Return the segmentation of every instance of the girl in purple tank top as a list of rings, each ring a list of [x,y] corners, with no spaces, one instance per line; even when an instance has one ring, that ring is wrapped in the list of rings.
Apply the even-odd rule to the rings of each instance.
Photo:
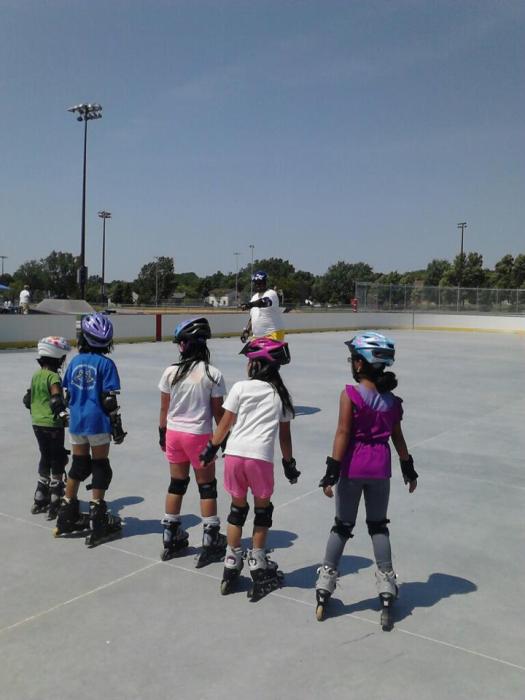
[[[324,617],[325,607],[336,586],[337,569],[347,541],[351,538],[361,497],[364,497],[368,530],[371,537],[377,568],[375,575],[378,593],[382,604],[381,623],[384,630],[392,629],[392,604],[398,593],[395,574],[393,570],[387,516],[391,471],[390,438],[399,457],[403,478],[411,494],[416,489],[418,476],[407,448],[401,427],[403,412],[401,399],[391,393],[398,383],[394,373],[384,371],[394,363],[395,348],[392,340],[374,331],[367,331],[346,342],[351,354],[349,359],[357,386],[347,385],[340,395],[339,416],[331,457],[327,458],[327,470],[319,485],[327,497],[334,497],[333,488],[337,483],[335,522],[328,539],[323,565],[319,568],[316,586],[316,618],[321,621]]]

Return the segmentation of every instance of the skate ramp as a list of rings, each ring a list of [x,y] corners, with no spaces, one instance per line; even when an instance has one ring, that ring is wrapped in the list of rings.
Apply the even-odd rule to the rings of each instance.
[[[74,315],[91,313],[95,312],[92,306],[84,300],[54,299],[45,299],[34,308],[36,312],[50,314],[70,314]]]

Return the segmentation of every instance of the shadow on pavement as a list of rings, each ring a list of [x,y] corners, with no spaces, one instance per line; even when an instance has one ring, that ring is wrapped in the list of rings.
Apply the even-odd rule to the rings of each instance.
[[[400,595],[393,608],[394,622],[399,622],[410,616],[416,608],[431,608],[443,599],[456,595],[468,594],[477,590],[477,586],[471,581],[458,577],[441,573],[432,573],[426,582],[415,581],[402,583],[400,587]],[[351,604],[346,605],[336,598],[331,599],[328,615],[332,617],[370,610],[380,612],[380,605],[378,597],[374,597]]]
[[[294,406],[295,410],[295,413],[296,417],[303,415],[309,415],[314,414],[321,411],[321,409],[317,407],[309,406]]]
[[[290,572],[285,572],[286,578],[286,585],[292,587],[307,589],[314,591],[317,578],[317,571],[320,564],[315,564]],[[372,560],[364,557],[348,555],[342,555],[339,568],[341,576],[356,573],[361,569],[367,568],[373,564]],[[339,601],[334,600],[334,610],[336,605]]]

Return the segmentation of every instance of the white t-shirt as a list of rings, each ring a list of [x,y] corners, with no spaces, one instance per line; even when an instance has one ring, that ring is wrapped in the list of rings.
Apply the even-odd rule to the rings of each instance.
[[[257,292],[251,297],[251,302],[257,301],[267,296],[272,302],[272,306],[261,308],[255,307],[250,310],[250,316],[252,328],[252,334],[256,337],[263,337],[273,332],[283,330],[284,326],[282,318],[282,312],[279,307],[279,301],[277,293],[273,289],[269,289],[264,292]]]
[[[280,422],[289,422],[292,417],[284,408],[277,392],[272,385],[264,381],[253,379],[240,381],[233,385],[223,405],[225,409],[236,414],[236,420],[228,440],[225,452],[227,454],[273,462],[274,456],[274,444]]]
[[[30,292],[27,290],[23,289],[20,293],[19,297],[19,301],[20,305],[24,304],[28,304],[30,300]]]
[[[173,379],[177,371],[177,366],[173,365],[168,367],[164,372],[158,386],[161,391],[170,395],[170,400],[167,418],[167,429],[196,434],[207,434],[212,432],[212,421],[211,398],[221,397],[227,394],[224,379],[220,371],[211,365],[208,366],[209,373],[214,381],[212,381],[206,372],[205,363],[201,361],[195,365],[187,376],[181,381],[172,386]]]

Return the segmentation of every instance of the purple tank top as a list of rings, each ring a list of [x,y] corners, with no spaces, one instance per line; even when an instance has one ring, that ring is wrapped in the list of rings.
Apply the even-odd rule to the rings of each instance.
[[[366,392],[369,402],[365,401],[357,386],[346,385],[346,392],[352,403],[352,425],[350,442],[342,462],[341,473],[349,478],[362,479],[383,479],[391,477],[391,459],[389,439],[395,426],[401,421],[403,413],[402,400],[390,393],[381,396],[375,392]]]

